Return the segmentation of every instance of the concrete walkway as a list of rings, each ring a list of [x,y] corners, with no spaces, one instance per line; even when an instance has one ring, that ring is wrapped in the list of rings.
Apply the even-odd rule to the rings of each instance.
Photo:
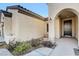
[[[52,52],[50,51],[54,51],[51,49],[46,47],[42,47],[42,48],[37,49],[29,53],[24,55],[25,56],[47,56]]]
[[[76,40],[72,38],[62,38],[60,39],[59,39],[56,41],[57,45],[55,49],[53,49],[45,47],[40,48],[33,51],[29,53],[24,55],[25,56],[74,56],[75,55],[74,52],[73,48],[76,48],[77,46],[77,40]]]
[[[77,48],[77,40],[72,38],[61,38],[63,39],[59,39],[57,42],[57,46],[58,45],[51,54],[52,57],[52,55],[55,56],[74,56],[75,55],[74,52],[73,48]]]
[[[0,56],[12,56],[12,54],[7,50],[9,49],[4,48],[0,48]]]

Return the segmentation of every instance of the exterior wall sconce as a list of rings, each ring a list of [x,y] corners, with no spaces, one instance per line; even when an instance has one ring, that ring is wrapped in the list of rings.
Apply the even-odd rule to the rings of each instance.
[[[53,20],[50,18],[48,18],[48,22],[51,22]]]
[[[48,21],[52,21],[52,20],[49,16]]]
[[[50,18],[49,20],[51,21],[53,19]]]

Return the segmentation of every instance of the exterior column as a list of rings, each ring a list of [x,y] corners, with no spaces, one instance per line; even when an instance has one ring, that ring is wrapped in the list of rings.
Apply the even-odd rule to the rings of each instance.
[[[79,15],[78,17],[78,49],[79,47]]]
[[[53,43],[55,43],[55,29],[54,24],[54,20],[50,19],[48,20],[49,24],[49,31],[48,36],[49,40]]]
[[[61,30],[60,26],[61,28],[60,21],[59,17],[56,17],[54,21],[55,26],[54,24],[55,32],[55,39],[59,39],[61,36]]]

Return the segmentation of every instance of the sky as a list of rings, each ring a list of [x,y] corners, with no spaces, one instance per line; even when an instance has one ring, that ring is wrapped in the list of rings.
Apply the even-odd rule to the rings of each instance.
[[[48,8],[47,4],[43,3],[0,3],[0,9],[1,9],[5,10],[7,6],[16,5],[20,5],[27,9],[28,9],[44,17],[48,17]]]

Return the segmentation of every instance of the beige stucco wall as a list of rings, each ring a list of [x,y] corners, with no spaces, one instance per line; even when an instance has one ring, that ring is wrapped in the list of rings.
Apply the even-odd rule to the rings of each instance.
[[[1,13],[1,17],[0,21],[1,19],[0,26],[1,36],[1,38],[2,36],[1,41],[5,41],[6,43],[10,41],[9,40],[8,36],[10,36],[12,32],[12,21],[11,17],[7,17],[3,15],[5,14]],[[2,28],[2,26],[3,26],[3,27]]]
[[[2,36],[2,26],[1,22],[3,22],[4,15],[2,14],[4,13],[1,13],[0,18],[0,36]]]
[[[4,35],[10,35],[12,32],[12,21],[10,17],[4,17]]]
[[[4,25],[3,30],[4,32],[3,33],[5,42],[8,44],[9,43],[11,39],[10,39],[12,32],[12,19],[9,17],[5,17],[4,15]]]
[[[18,36],[18,21],[17,23],[18,19],[18,15],[17,14],[18,10],[16,9],[12,10],[14,9],[8,9],[7,11],[11,12],[12,14],[12,33],[15,38]]]
[[[0,22],[1,34],[3,30],[4,33],[3,34],[5,35],[3,36],[11,34],[12,30],[12,22],[11,17],[5,17],[3,13],[1,13],[1,17],[0,21],[2,22]],[[2,30],[2,24],[4,26]]]
[[[19,16],[18,21],[19,26],[18,29],[19,27],[18,34],[18,39],[21,40],[29,40],[37,38],[43,37],[46,32],[46,22],[36,18],[32,17],[19,13],[18,14],[18,18]]]
[[[14,9],[10,10],[11,9],[7,10],[13,13],[12,20],[12,32],[15,36],[17,41],[25,41],[37,38],[43,37],[46,32],[46,22],[36,18],[25,15],[17,12],[17,10],[12,10]]]
[[[70,11],[74,12],[78,16],[79,19],[79,4],[78,3],[48,3],[49,18],[53,19],[49,21],[49,39],[52,40],[54,42],[55,40],[54,38],[55,38],[55,29],[54,28],[55,28],[55,24],[54,24],[54,21],[56,18],[55,18],[60,11],[67,8],[70,8]],[[79,41],[79,31],[77,32],[78,33],[78,36],[77,36]],[[79,29],[79,26],[77,27]],[[78,20],[77,22],[79,22]],[[79,24],[78,24],[79,25]],[[74,31],[74,30],[73,31]]]

